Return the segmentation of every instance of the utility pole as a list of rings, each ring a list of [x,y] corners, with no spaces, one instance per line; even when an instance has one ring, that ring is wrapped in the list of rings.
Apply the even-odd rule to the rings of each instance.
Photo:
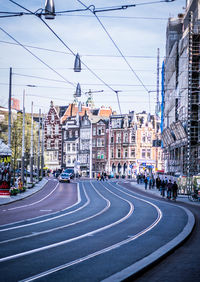
[[[160,110],[159,93],[159,65],[160,55],[160,51],[158,47],[157,52],[157,93],[156,110],[156,166],[155,171],[157,171],[158,167],[158,130],[157,125],[159,112]]]
[[[187,188],[190,193],[192,189],[191,176],[191,161],[192,163],[191,154],[191,118],[192,112],[191,114],[192,106],[192,71],[193,73],[192,66],[192,56],[193,36],[193,13],[191,10],[190,14],[189,29],[189,51],[188,58],[189,62],[188,67],[188,114],[187,137]]]
[[[89,176],[91,180],[92,178],[92,119],[91,121],[90,136],[90,156],[89,171]]]
[[[9,114],[8,119],[8,145],[10,149],[11,146],[11,105],[12,89],[12,68],[10,68],[9,83],[9,92],[8,107]]]
[[[44,117],[42,114],[42,137],[41,152],[41,175],[43,179],[43,175],[44,161]]]
[[[24,162],[25,148],[25,91],[24,89],[23,96],[23,119],[22,134],[22,158],[21,173],[21,179],[23,186],[24,184],[24,170],[25,166]]]
[[[37,169],[37,178],[39,182],[40,174],[40,125],[41,113],[41,109],[39,109],[39,116],[38,131],[38,154]]]
[[[33,103],[32,101],[31,108],[31,141],[30,156],[30,182],[33,183]]]
[[[110,125],[111,121],[109,118],[109,125],[108,140],[108,172],[109,176],[111,172],[110,169],[110,152],[111,154],[110,149],[111,135],[110,137],[111,131],[111,123]]]

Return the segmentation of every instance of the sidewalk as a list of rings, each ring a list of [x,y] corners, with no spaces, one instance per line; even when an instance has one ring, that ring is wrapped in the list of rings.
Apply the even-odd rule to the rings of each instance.
[[[18,195],[12,196],[0,196],[0,205],[8,204],[25,198],[30,196],[42,189],[44,186],[48,181],[48,179],[44,178],[39,182],[32,188],[27,189],[25,192],[17,194]]]
[[[161,198],[164,198],[161,195],[160,191],[155,187],[151,189],[148,188],[148,186],[147,186],[147,190],[145,190],[145,186],[143,182],[143,184],[139,184],[135,181],[131,180],[132,181],[128,181],[132,184],[131,185],[149,194],[152,194],[157,196]],[[198,206],[200,206],[200,201],[194,202],[189,200],[187,195],[178,194],[178,196],[176,200],[177,201],[170,200],[171,202],[175,202],[179,203],[183,202]],[[168,200],[166,197],[165,195],[165,199]],[[166,195],[166,190],[165,193]]]

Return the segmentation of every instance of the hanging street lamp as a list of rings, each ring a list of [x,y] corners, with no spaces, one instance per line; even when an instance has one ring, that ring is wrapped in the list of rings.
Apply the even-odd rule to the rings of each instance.
[[[52,0],[46,0],[45,5],[45,19],[54,19],[55,17],[55,8],[54,1]]]
[[[75,97],[81,97],[81,88],[79,83],[78,83],[76,88]]]
[[[81,62],[79,54],[77,52],[76,58],[75,56],[74,68],[74,72],[81,72]]]

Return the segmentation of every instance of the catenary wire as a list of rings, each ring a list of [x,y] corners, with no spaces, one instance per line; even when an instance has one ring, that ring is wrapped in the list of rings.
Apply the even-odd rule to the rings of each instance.
[[[13,40],[16,42],[23,48],[28,52],[34,57],[38,60],[48,68],[51,70],[63,79],[63,80],[71,85],[75,86],[75,84],[71,82],[64,77],[54,69],[45,62],[31,51],[16,39],[12,36],[6,31],[1,27],[0,26],[0,30]]]

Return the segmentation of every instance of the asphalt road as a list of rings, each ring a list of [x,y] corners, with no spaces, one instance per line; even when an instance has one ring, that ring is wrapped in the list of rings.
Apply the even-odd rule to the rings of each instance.
[[[179,234],[187,223],[188,216],[184,209],[177,206],[158,199],[148,199],[113,182],[81,181],[78,186],[78,197],[76,198],[75,188],[73,184],[59,184],[55,181],[51,181],[42,191],[27,199],[6,206],[9,217],[9,224],[4,225],[0,217],[0,257],[1,281],[32,281],[38,279],[42,281],[100,281],[109,277],[146,257],[169,242]],[[69,192],[75,200],[70,207]],[[41,217],[41,211],[45,212]]]
[[[183,244],[162,260],[157,263],[153,266],[142,272],[138,277],[127,279],[127,281],[148,282],[161,282],[190,282],[188,281],[196,282],[200,282],[200,203],[199,206],[190,204],[190,202],[186,203],[180,203],[176,203],[176,204],[188,209],[192,212],[195,217],[196,223],[194,227],[193,231],[187,240]],[[133,191],[136,191],[142,195],[147,195],[143,192],[139,191],[133,187],[129,184],[124,184],[127,188]],[[151,195],[151,198],[158,198],[152,195]]]

